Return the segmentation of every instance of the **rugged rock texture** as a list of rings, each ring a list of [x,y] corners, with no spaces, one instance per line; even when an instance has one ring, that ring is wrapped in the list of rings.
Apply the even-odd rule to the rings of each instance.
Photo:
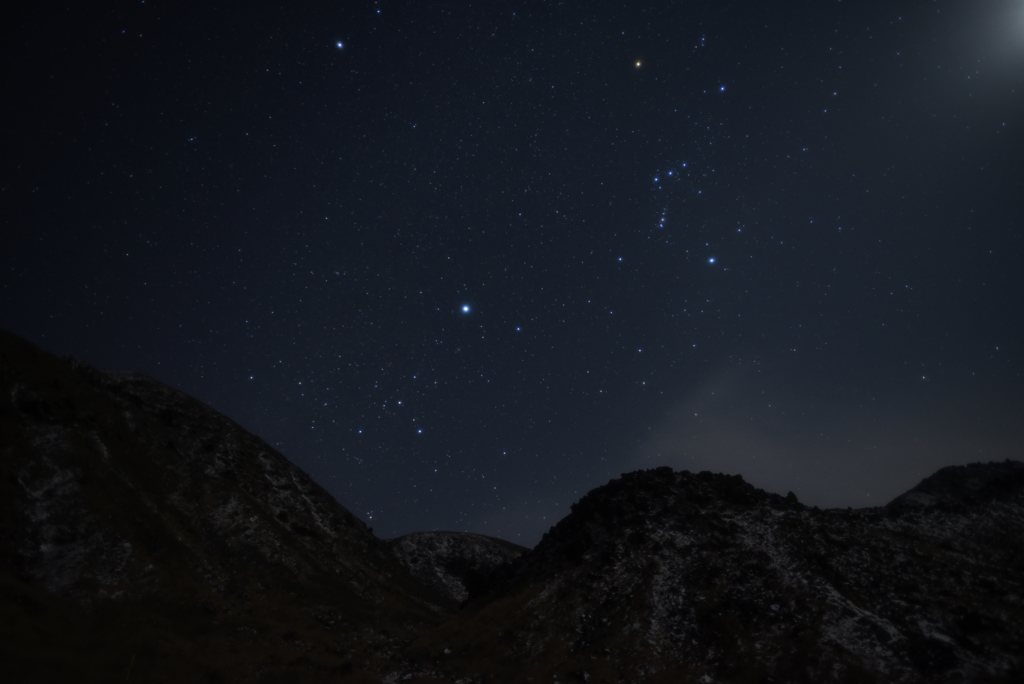
[[[883,508],[822,511],[754,488],[737,476],[655,470],[627,474],[590,493],[530,551],[476,534],[420,533],[384,543],[279,453],[209,407],[153,380],[133,374],[107,374],[49,355],[0,330],[0,659],[3,681],[416,682],[1024,682],[1024,464],[1012,461],[944,468]]]
[[[124,681],[130,666],[139,681],[210,679],[313,678],[386,668],[379,654],[394,651],[395,638],[435,621],[448,599],[420,585],[366,527],[282,455],[209,407],[156,381],[134,374],[109,374],[46,354],[8,333],[0,332],[0,579],[3,585],[2,639],[27,681],[59,681],[72,670],[107,681]]]
[[[821,511],[756,489],[737,476],[657,470],[628,474],[586,495],[509,574],[505,587],[420,639],[416,647],[423,658],[446,659],[455,671],[498,673],[503,681],[560,681],[905,682],[1024,681],[1024,502],[1023,463],[1010,462],[943,469],[885,508]]]
[[[392,550],[418,579],[435,587],[455,601],[462,602],[485,593],[491,588],[497,574],[529,550],[501,539],[476,534],[449,532],[421,532],[406,535],[388,542]]]
[[[1016,502],[1020,506],[1024,483],[1024,462],[1007,461],[1003,463],[973,464],[943,468],[888,504],[886,508],[902,513],[917,510],[936,510],[965,513],[973,507],[982,507],[994,501]]]

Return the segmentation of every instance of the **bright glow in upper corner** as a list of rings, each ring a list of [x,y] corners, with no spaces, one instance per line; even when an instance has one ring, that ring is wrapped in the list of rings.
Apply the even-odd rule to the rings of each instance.
[[[998,73],[1018,78],[1024,57],[1024,0],[1002,0],[997,2],[969,4],[961,23],[969,53],[994,60],[991,65],[996,67]]]
[[[1024,1],[1019,1],[1011,4],[1010,24],[1019,44],[1024,45]]]

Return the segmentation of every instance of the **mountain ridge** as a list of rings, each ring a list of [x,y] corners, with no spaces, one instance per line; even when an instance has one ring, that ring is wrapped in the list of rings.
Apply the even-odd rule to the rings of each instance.
[[[1020,577],[1024,575],[1024,491],[1019,481],[991,496],[974,496],[970,504],[952,500],[941,506],[818,510],[755,488],[736,476],[658,469],[629,473],[587,494],[504,579],[494,596],[472,607],[460,623],[447,622],[417,644],[427,654],[442,640],[458,654],[497,645],[512,678],[526,672],[562,669],[565,677],[588,675],[599,681],[768,681],[777,677],[792,681],[1011,681],[1021,673],[1019,656],[1024,618]],[[931,490],[967,468],[986,482],[1006,482],[1005,470],[1017,473],[1024,463],[1006,462],[943,469],[907,494]]]
[[[180,631],[204,634],[205,643],[222,643],[188,664],[189,672],[206,670],[214,680],[233,667],[250,675],[291,672],[313,676],[337,668],[359,673],[358,658],[370,663],[382,660],[364,649],[382,647],[412,624],[436,621],[450,599],[418,583],[366,526],[282,455],[223,415],[184,394],[136,373],[102,373],[80,362],[54,357],[7,333],[0,335],[0,428],[4,477],[0,482],[2,572],[9,593],[19,598],[4,605],[11,619],[31,622],[33,617],[16,606],[39,603],[39,589],[60,604],[62,619],[87,626],[98,605],[120,616],[140,612],[142,619],[125,618],[125,624],[158,622],[164,625],[135,624],[137,633],[154,642],[172,642]],[[326,655],[305,665],[303,648],[268,648],[265,636],[244,636],[251,620],[266,622],[265,630],[306,635]],[[22,649],[31,666],[49,667],[40,643]],[[222,663],[224,651],[253,654],[255,665],[231,657],[230,667]],[[292,653],[293,667],[284,657],[262,658],[264,650]],[[137,661],[137,676],[156,676]],[[108,654],[127,665],[132,654]],[[60,633],[53,619],[39,628]],[[131,645],[135,634],[119,635]],[[17,644],[22,635],[8,635]]]
[[[269,445],[201,402],[138,373],[102,373],[80,362],[55,357],[0,330],[0,646],[16,682],[63,680],[453,682],[515,681],[888,682],[1006,682],[1024,679],[1024,464],[1016,461],[944,467],[883,507],[821,510],[752,486],[737,475],[657,469],[627,473],[584,495],[533,549],[467,532],[422,532],[382,541],[333,497]]]

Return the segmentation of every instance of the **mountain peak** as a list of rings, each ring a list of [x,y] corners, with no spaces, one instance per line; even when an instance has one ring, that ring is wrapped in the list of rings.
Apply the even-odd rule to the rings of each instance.
[[[658,469],[628,473],[591,492],[502,578],[504,583],[457,622],[446,623],[417,643],[428,654],[442,642],[455,652],[485,648],[506,655],[490,666],[511,681],[524,676],[591,676],[594,681],[639,680],[676,681],[1010,681],[1021,670],[1016,638],[1024,629],[1024,605],[1015,599],[1024,587],[1024,506],[1012,487],[995,484],[1021,468],[1019,462],[948,469],[927,484],[927,491],[972,492],[979,503],[993,490],[1003,493],[998,506],[968,511],[938,506],[908,516],[888,515],[884,508],[818,510],[753,487],[739,476]]]
[[[995,501],[1015,501],[1020,505],[1024,500],[1024,462],[1006,460],[1002,462],[977,463],[944,467],[922,481],[918,485],[891,501],[887,506],[896,510],[937,507],[975,506]]]
[[[381,669],[381,658],[364,649],[390,650],[391,634],[433,622],[452,601],[415,581],[380,539],[322,488],[276,450],[223,415],[183,393],[137,373],[103,373],[79,362],[55,357],[10,334],[0,333],[0,498],[0,585],[4,590],[5,624],[19,627],[9,635],[25,669],[12,681],[63,681],[84,670],[99,678],[124,680],[124,673],[110,667],[140,653],[149,654],[135,665],[134,677],[174,681],[235,679],[223,667],[229,653],[239,654],[232,671],[253,679],[256,672],[290,679],[303,671],[356,672],[362,668]],[[300,657],[310,661],[295,670],[286,663]],[[180,643],[192,643],[184,657]],[[306,645],[318,654],[309,660]]]

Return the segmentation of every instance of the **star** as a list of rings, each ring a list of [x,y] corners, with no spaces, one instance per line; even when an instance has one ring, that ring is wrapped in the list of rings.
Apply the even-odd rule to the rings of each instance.
[[[342,41],[337,41],[336,43],[336,47],[339,49],[343,49],[344,47],[344,45]]]
[[[464,304],[461,308],[462,314],[466,314],[470,313],[471,309],[471,308],[468,304]]]

